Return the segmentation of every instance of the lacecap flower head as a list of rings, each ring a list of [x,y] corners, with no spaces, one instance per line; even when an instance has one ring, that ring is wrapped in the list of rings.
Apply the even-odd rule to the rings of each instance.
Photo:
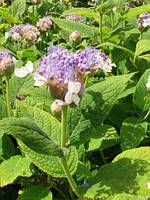
[[[38,83],[37,78],[40,82],[41,81],[41,77],[44,77],[49,87],[51,94],[55,99],[66,100],[68,104],[75,103],[77,106],[79,102],[78,99],[76,102],[75,97],[77,100],[77,95],[78,97],[81,95],[83,88],[84,76],[77,70],[78,58],[77,54],[73,53],[71,53],[66,49],[62,47],[54,46],[52,46],[48,48],[48,56],[44,56],[40,61],[39,63],[39,67],[36,72],[35,77],[36,83]],[[74,89],[74,86],[75,88],[77,82],[80,86],[77,93]],[[68,95],[68,91],[71,99],[70,101],[67,100],[69,99],[64,97]],[[71,94],[71,85],[73,85],[73,93],[75,93],[75,95]]]
[[[14,72],[16,59],[10,55],[8,51],[3,50],[0,54],[0,75],[10,76]]]

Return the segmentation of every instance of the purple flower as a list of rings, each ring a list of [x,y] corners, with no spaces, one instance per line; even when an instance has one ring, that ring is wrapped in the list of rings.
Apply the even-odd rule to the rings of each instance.
[[[137,21],[139,29],[145,29],[145,30],[149,28],[150,28],[150,14],[145,12],[146,13],[141,14],[138,18],[138,23]]]
[[[38,36],[40,33],[39,33],[37,28],[30,24],[26,24],[28,25],[24,25],[22,29],[22,34],[23,38],[29,41],[36,41]]]
[[[8,38],[10,35],[13,39],[17,40],[22,38],[21,37],[23,25],[20,25],[12,27],[10,31],[5,33],[5,37]]]
[[[64,99],[64,98],[68,91],[68,85],[72,83],[78,82],[82,85],[83,85],[84,78],[82,74],[78,71],[76,69],[78,62],[78,58],[77,54],[73,53],[71,53],[66,49],[62,47],[54,46],[52,46],[48,48],[48,56],[44,56],[40,61],[39,64],[39,68],[37,69],[36,76],[37,78],[37,74],[43,77],[44,77],[50,88],[51,94],[54,98],[59,99]],[[72,102],[75,101],[73,97]],[[81,85],[81,88],[82,90],[82,86]]]

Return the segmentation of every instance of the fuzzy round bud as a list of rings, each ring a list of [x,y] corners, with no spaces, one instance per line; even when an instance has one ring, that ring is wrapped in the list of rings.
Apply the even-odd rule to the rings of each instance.
[[[62,112],[61,111],[63,106],[66,106],[66,103],[60,100],[56,99],[52,104],[50,110],[51,108],[51,112],[55,114],[56,113]]]
[[[150,14],[148,13],[145,13],[141,14],[138,18],[138,22],[137,20],[138,26],[138,28],[143,31],[146,31],[149,27],[150,29]]]
[[[52,23],[52,22],[49,17],[44,17],[40,19],[39,18],[39,22],[37,22],[37,28],[42,31],[47,32],[50,27],[51,27]]]
[[[71,41],[75,41],[76,43],[80,43],[81,41],[81,37],[79,32],[77,31],[75,31],[71,33],[69,37],[70,42]]]
[[[0,64],[1,66],[2,73],[6,74],[4,73],[11,75],[14,71],[15,66],[13,61],[11,57],[5,57],[1,62]]]

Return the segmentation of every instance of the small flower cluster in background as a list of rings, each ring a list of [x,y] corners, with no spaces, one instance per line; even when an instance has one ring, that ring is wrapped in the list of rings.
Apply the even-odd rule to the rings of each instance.
[[[87,24],[85,23],[87,23],[83,17],[81,16],[83,15],[75,14],[71,14],[67,16],[66,15],[66,20],[72,20],[78,22]]]
[[[141,14],[138,18],[138,25],[139,29],[142,29],[140,30],[145,31],[150,28],[150,14],[145,12],[146,13]]]
[[[42,17],[44,18],[40,18],[39,21],[38,23],[37,21],[37,27],[39,30],[47,32],[50,27],[51,27],[52,23],[52,20],[51,22],[50,17]]]

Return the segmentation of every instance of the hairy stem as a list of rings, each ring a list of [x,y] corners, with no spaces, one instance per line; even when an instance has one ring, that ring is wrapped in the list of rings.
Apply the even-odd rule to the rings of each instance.
[[[65,106],[62,108],[61,117],[61,147],[64,148],[66,144],[66,134],[67,120],[67,106]]]
[[[7,105],[8,117],[11,117],[12,116],[12,112],[10,102],[10,78],[8,77],[6,77],[6,97]]]

